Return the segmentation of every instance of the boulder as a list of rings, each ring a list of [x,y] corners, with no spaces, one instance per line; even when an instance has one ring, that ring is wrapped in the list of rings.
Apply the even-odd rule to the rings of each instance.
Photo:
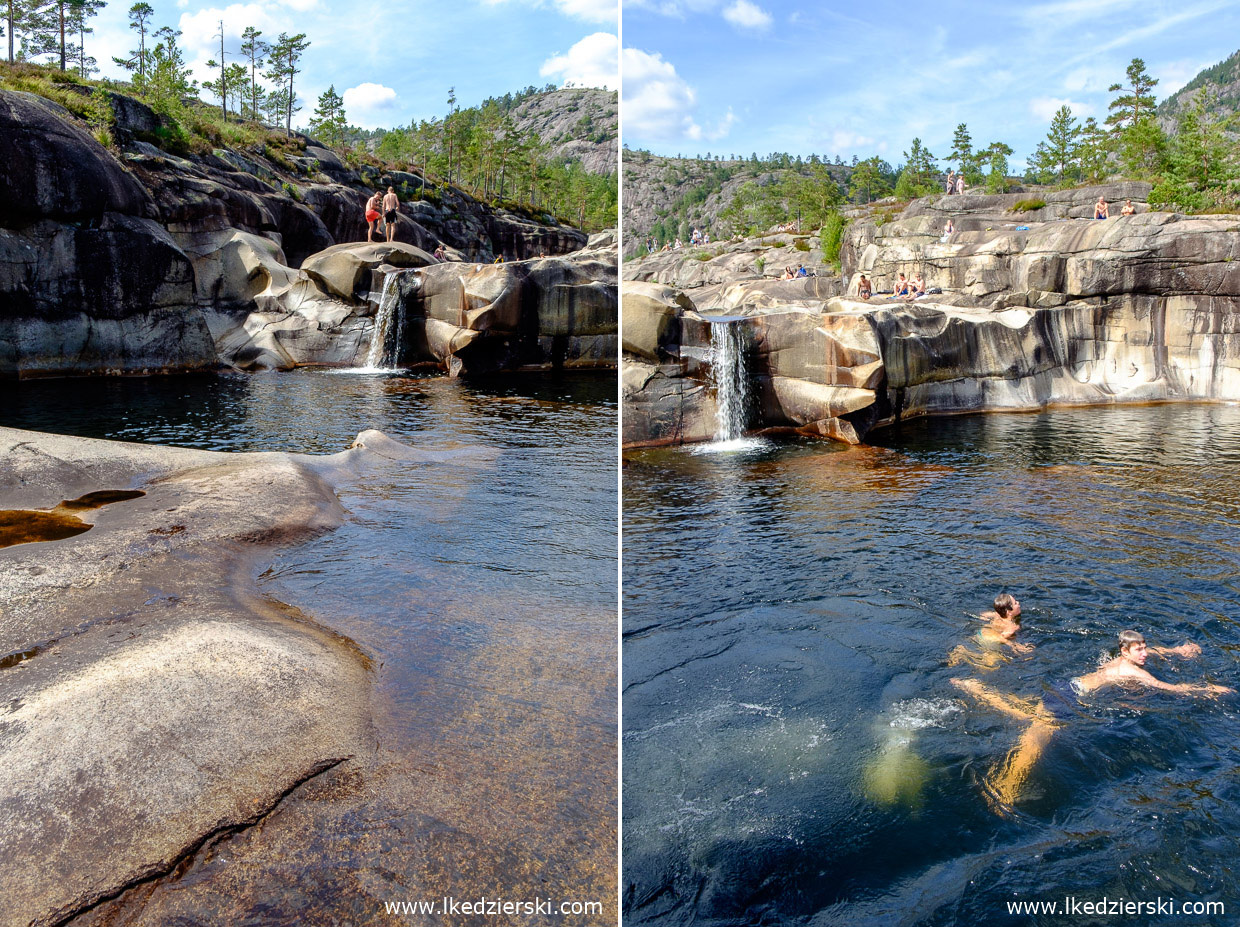
[[[384,263],[399,267],[420,267],[435,263],[431,255],[411,245],[394,242],[360,242],[335,245],[308,257],[303,262],[300,269],[328,294],[347,301],[362,302],[369,291],[372,269]]]
[[[117,213],[152,218],[156,213],[151,196],[91,134],[74,122],[67,111],[46,99],[29,93],[0,90],[0,201],[0,226],[10,227],[43,219],[83,222],[100,221],[105,213]]]

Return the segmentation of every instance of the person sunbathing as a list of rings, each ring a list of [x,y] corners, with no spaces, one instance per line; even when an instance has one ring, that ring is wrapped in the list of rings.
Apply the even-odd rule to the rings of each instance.
[[[893,290],[892,297],[897,298],[906,296],[909,291],[909,284],[904,274],[900,273],[897,280],[894,285]]]
[[[1200,655],[1200,647],[1193,642],[1174,647],[1148,647],[1143,635],[1132,629],[1119,633],[1119,654],[1098,669],[1081,677],[1051,685],[1042,700],[1028,700],[997,691],[976,679],[952,678],[951,683],[983,705],[1029,723],[1015,746],[998,765],[987,774],[983,785],[995,813],[1008,813],[1020,796],[1025,782],[1054,732],[1079,711],[1078,697],[1115,685],[1138,686],[1179,694],[1211,697],[1234,693],[1233,688],[1207,683],[1188,683],[1174,684],[1163,682],[1143,668],[1149,655],[1192,657]]]
[[[1094,219],[1105,219],[1109,218],[1109,206],[1104,197],[1100,195],[1094,209]]]
[[[1125,201],[1125,205],[1121,208],[1121,216],[1127,216],[1134,215],[1136,212],[1135,207],[1130,199]]]
[[[920,273],[915,273],[913,277],[909,283],[905,294],[902,298],[908,301],[912,301],[925,294],[925,286],[924,281]]]

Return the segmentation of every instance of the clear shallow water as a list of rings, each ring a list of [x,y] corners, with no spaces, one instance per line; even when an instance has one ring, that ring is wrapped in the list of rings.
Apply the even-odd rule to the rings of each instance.
[[[375,428],[416,447],[444,449],[442,460],[368,470],[338,490],[348,516],[341,528],[277,554],[259,579],[260,590],[355,641],[374,664],[374,752],[298,790],[260,826],[206,850],[177,877],[150,884],[91,916],[100,924],[390,923],[383,902],[476,897],[604,901],[606,915],[576,923],[615,923],[615,795],[616,413],[614,376],[528,377],[477,385],[439,377],[421,379],[307,370],[239,377],[35,381],[0,389],[0,424],[72,434],[223,450],[280,450],[332,453],[345,449],[362,429]]]
[[[758,453],[701,455],[686,449],[648,450],[625,458],[622,913],[627,923],[968,925],[988,923],[1117,923],[1114,918],[1008,917],[1006,901],[1080,899],[1224,901],[1226,917],[1149,917],[1132,923],[1227,923],[1239,909],[1240,703],[1117,693],[1089,699],[1051,739],[1009,814],[992,812],[983,784],[1020,738],[1024,725],[966,699],[948,680],[969,675],[1000,691],[1031,698],[1097,664],[1123,627],[1138,627],[1155,644],[1198,640],[1205,652],[1196,660],[1150,661],[1152,671],[1170,681],[1210,680],[1240,687],[1240,630],[1234,622],[1240,587],[1240,407],[1180,405],[939,419],[878,435],[886,446],[850,449],[824,443],[784,443]],[[1037,649],[992,669],[948,665],[948,653],[969,640],[995,593],[1007,589],[1022,599],[1026,640]]]

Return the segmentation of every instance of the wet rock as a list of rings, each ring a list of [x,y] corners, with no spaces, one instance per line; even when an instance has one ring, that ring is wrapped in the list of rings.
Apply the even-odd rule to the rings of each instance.
[[[93,490],[141,486],[146,494],[78,514],[95,527],[68,540],[22,544],[0,550],[0,645],[29,657],[1,671],[0,781],[0,895],[6,899],[3,924],[58,923],[146,877],[165,872],[214,833],[254,823],[298,783],[349,757],[363,744],[369,717],[365,660],[348,642],[256,595],[249,586],[254,558],[267,548],[331,528],[342,516],[331,487],[320,474],[361,466],[370,452],[362,447],[324,460],[285,454],[225,454],[80,439],[0,429],[3,466],[0,507],[35,509]]]

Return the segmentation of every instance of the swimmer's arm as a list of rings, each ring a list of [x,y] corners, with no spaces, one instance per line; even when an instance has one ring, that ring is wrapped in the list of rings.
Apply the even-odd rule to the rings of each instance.
[[[1148,673],[1144,672],[1136,678],[1149,687],[1178,694],[1193,695],[1204,695],[1208,696],[1230,694],[1236,691],[1228,687],[1206,683],[1197,684],[1187,683],[1172,684],[1159,680]]]
[[[1024,654],[1032,653],[1034,649],[1034,645],[1008,640],[1004,642],[1012,648],[1014,652]]]
[[[1164,647],[1156,646],[1147,648],[1149,653],[1162,657],[1169,656],[1178,656],[1186,658],[1191,658],[1201,655],[1201,650],[1200,646],[1193,642],[1189,642],[1176,647]]]

